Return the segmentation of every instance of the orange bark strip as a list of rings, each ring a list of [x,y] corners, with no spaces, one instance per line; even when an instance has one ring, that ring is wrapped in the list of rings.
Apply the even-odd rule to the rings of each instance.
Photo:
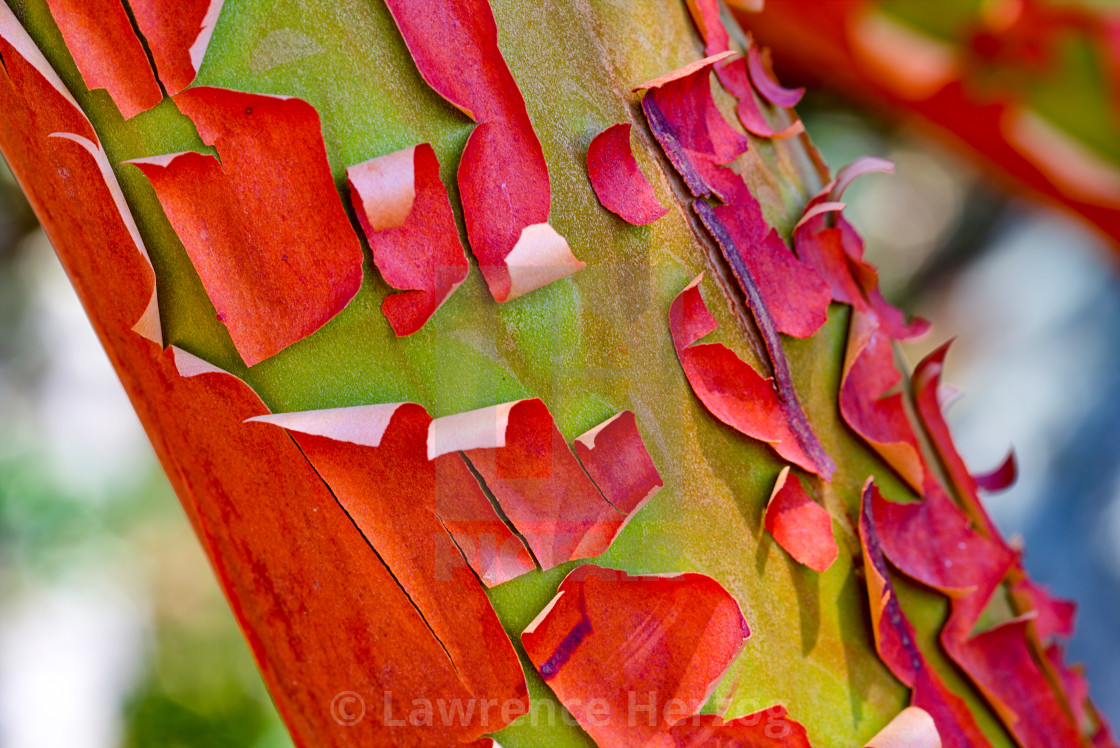
[[[877,319],[853,310],[839,399],[841,413],[846,423],[858,434],[919,494],[924,489],[926,470],[913,427],[904,408],[903,397],[900,393],[887,394],[903,380],[894,365],[892,341],[880,327]]]
[[[659,202],[649,181],[640,170],[631,150],[630,140],[631,124],[615,124],[595,136],[588,149],[587,158],[588,175],[595,192],[603,206],[624,220],[635,225],[646,225],[667,214],[668,210]]]
[[[674,723],[696,714],[751,633],[736,601],[717,581],[699,574],[639,576],[586,564],[571,572],[560,585],[557,595],[521,635],[525,651],[553,692],[601,748],[667,744],[666,735]]]
[[[772,380],[764,378],[726,346],[714,343],[698,344],[699,340],[717,329],[718,325],[708,310],[699,291],[699,284],[703,278],[702,273],[675,298],[670,310],[670,329],[677,354],[692,389],[712,415],[747,436],[770,444],[781,457],[811,472],[821,474],[821,470],[800,444],[790,425]]]
[[[657,493],[664,484],[642,440],[633,411],[623,411],[578,437],[572,446],[584,469],[606,499],[618,510],[631,517]]]
[[[388,284],[405,292],[388,296],[382,304],[382,310],[397,336],[407,336],[419,330],[467,277],[469,264],[462,246],[446,190],[439,176],[439,162],[430,144],[425,143],[379,157],[348,168],[347,173],[352,203],[373,254],[374,263]]]
[[[462,451],[489,489],[512,524],[522,535],[542,568],[547,570],[567,561],[596,556],[605,552],[633,513],[625,514],[606,500],[573,455],[543,402],[532,398],[436,419],[432,423],[428,438],[428,458],[433,459],[453,451]]]
[[[49,207],[60,189],[66,195],[80,188],[78,174],[90,173],[92,179],[104,184],[111,204],[104,209],[117,214],[126,235],[122,242],[136,252],[140,262],[129,268],[131,275],[120,280],[129,288],[129,295],[118,292],[107,296],[103,305],[113,306],[122,323],[153,342],[162,342],[154,273],[138,231],[124,200],[123,195],[91,126],[63,84],[7,7],[0,9],[0,59],[5,67],[0,73],[4,83],[0,144],[10,166],[49,235],[85,236],[91,244],[122,240],[95,221],[86,221],[74,211],[58,211]],[[57,164],[57,178],[49,178],[41,164]],[[94,269],[89,283],[103,283],[103,269]]]
[[[901,609],[890,579],[889,572],[872,515],[872,504],[882,500],[875,485],[868,479],[863,491],[859,524],[859,530],[876,648],[883,662],[900,681],[913,689],[911,704],[930,713],[945,748],[990,748],[990,744],[980,730],[966,703],[948,689],[934,670],[930,668],[916,643],[914,630]]]
[[[255,654],[269,689],[299,746],[350,745],[355,738],[375,744],[434,745],[476,738],[491,729],[476,722],[422,729],[404,722],[413,698],[470,700],[475,696],[412,602],[286,433],[272,427],[243,421],[269,413],[247,386],[225,373],[202,374],[188,379],[176,377],[165,359],[156,377],[143,370],[130,389],[152,434],[163,434],[167,442],[157,446],[201,538]],[[365,705],[365,716],[351,727],[345,724],[358,706],[337,714],[336,694],[356,693]],[[156,399],[157,387],[165,388],[165,399]],[[145,363],[139,355],[128,363]]]
[[[499,703],[522,701],[517,716],[528,711],[528,689],[515,652],[484,591],[439,518],[447,500],[456,501],[455,493],[472,492],[489,511],[490,519],[498,519],[460,457],[452,454],[429,461],[426,455],[427,430],[432,419],[419,404],[394,404],[270,416],[254,419],[286,428],[314,467],[413,603],[448,653],[462,682],[473,697],[494,699]],[[353,429],[369,423],[371,433],[355,439]],[[496,716],[489,732],[506,725]]]
[[[705,54],[709,56],[721,53],[730,49],[730,40],[727,30],[722,21],[719,0],[686,0],[687,6],[694,22],[705,44]]]
[[[148,45],[160,79],[169,95],[177,94],[193,82],[199,70],[225,0],[128,0],[137,24]]]
[[[479,124],[469,138],[458,169],[458,183],[469,241],[494,300],[504,302],[578,271],[584,265],[573,256],[565,241],[554,231],[544,240],[529,228],[546,226],[551,202],[549,174],[541,146],[525,108],[524,100],[497,44],[497,29],[487,0],[387,0],[387,5],[421,74],[433,89]]]
[[[162,355],[158,344],[132,330],[149,308],[155,285],[150,266],[94,153],[98,146],[84,137],[92,131],[70,99],[54,85],[45,63],[5,5],[0,5],[0,120],[0,149],[23,185],[143,423],[241,625],[275,701],[298,746],[332,748],[355,744],[439,746],[475,739],[486,730],[479,724],[422,729],[404,725],[400,697],[393,702],[392,723],[383,718],[385,695],[469,700],[439,642],[289,437],[275,429],[242,421],[268,412],[257,396],[242,382],[180,352]],[[353,727],[340,724],[336,717],[355,713],[350,709],[332,716],[332,700],[347,690],[359,696],[369,709]],[[60,130],[68,121],[81,126]],[[49,137],[63,131],[74,137]]]
[[[797,477],[790,478],[790,469],[787,465],[778,476],[765,512],[764,527],[781,547],[800,563],[817,572],[823,572],[828,569],[838,556],[838,548],[833,533],[831,516],[828,511],[810,498]]]
[[[47,0],[47,4],[88,89],[105,89],[126,120],[151,108],[162,100],[163,96],[143,47],[132,26],[121,0]]]
[[[307,336],[338,314],[358,291],[362,277],[362,250],[343,206],[328,165],[318,115],[310,105],[300,100],[203,87],[190,89],[174,97],[178,107],[194,121],[204,142],[217,148],[220,159],[192,152],[131,161],[149,178],[172,225],[182,241],[218,314],[245,363],[251,366]]]

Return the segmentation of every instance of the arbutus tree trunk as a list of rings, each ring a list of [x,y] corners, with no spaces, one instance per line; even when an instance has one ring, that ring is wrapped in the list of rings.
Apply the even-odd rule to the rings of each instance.
[[[974,477],[955,454],[937,399],[943,348],[906,378],[894,367],[894,344],[927,328],[886,304],[840,201],[850,179],[889,167],[871,159],[830,175],[796,121],[796,99],[717,4],[362,0],[316,3],[25,0],[0,7],[0,146],[56,248],[183,504],[297,745],[801,745],[1112,746],[1078,671],[1066,668],[1054,636],[1069,636],[1073,611],[1032,583],[983,511],[977,492],[1006,486],[1015,467]]]

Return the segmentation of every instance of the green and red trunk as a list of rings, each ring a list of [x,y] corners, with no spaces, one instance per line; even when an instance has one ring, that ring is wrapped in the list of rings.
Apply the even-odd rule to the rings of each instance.
[[[1068,633],[1067,611],[1032,585],[979,506],[976,481],[956,456],[936,402],[940,358],[929,359],[910,383],[894,368],[894,341],[923,331],[883,301],[854,229],[838,214],[844,183],[875,163],[830,177],[787,106],[797,95],[783,89],[714,4],[449,2],[226,3],[206,44],[211,6],[164,17],[137,0],[114,31],[64,2],[28,0],[0,9],[0,145],[62,260],[207,553],[280,711],[298,745],[447,745],[492,736],[503,745],[863,745],[912,703],[931,715],[945,745],[1112,745],[1077,676],[1053,658],[1053,634]],[[894,726],[920,737],[930,720],[910,710]],[[143,47],[125,18],[145,37],[154,68],[123,50]],[[115,84],[91,92],[90,59]],[[190,88],[191,65],[199,38],[206,56]],[[171,96],[150,97],[156,77]]]

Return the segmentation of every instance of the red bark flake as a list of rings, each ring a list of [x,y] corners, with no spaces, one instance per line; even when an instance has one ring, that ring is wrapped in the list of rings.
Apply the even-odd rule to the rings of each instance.
[[[47,4],[87,88],[92,89],[105,89],[126,120],[157,105],[163,96],[144,49],[132,26],[121,0],[48,0]]]
[[[801,99],[805,92],[804,88],[789,89],[782,86],[776,79],[762,58],[759,46],[752,42],[748,50],[748,68],[751,81],[755,89],[768,101],[777,106],[789,108],[795,106]]]
[[[798,338],[810,337],[826,322],[831,295],[829,286],[812,266],[796,257],[774,229],[763,219],[761,207],[744,183],[739,180],[725,197],[726,204],[714,207],[707,206],[697,212],[728,260],[753,313],[756,305],[749,303],[749,285],[753,285],[759,292],[762,304],[779,332]]]
[[[880,159],[865,157],[843,167],[829,184],[809,202],[801,219],[794,230],[794,245],[799,257],[817,270],[831,288],[834,299],[851,305],[858,311],[876,316],[883,330],[895,340],[915,340],[929,332],[930,322],[916,317],[908,321],[906,315],[886,301],[879,288],[878,271],[864,259],[864,244],[858,233],[840,213],[846,206],[840,200],[846,188],[859,176],[874,172],[893,172],[893,163]]]
[[[737,114],[742,126],[751,134],[761,138],[780,139],[788,139],[799,135],[805,131],[804,123],[799,119],[795,119],[791,124],[779,129],[770,124],[754,96],[753,89],[746,89],[742,95],[738,97]],[[743,65],[742,61],[738,61],[735,66],[739,67]]]
[[[128,0],[137,24],[147,43],[160,79],[169,95],[175,95],[192,83],[199,70],[225,0]]]
[[[658,200],[652,186],[639,168],[631,149],[630,140],[631,124],[615,124],[595,136],[588,149],[587,158],[588,175],[595,193],[604,207],[633,225],[647,225],[669,212]]]
[[[897,715],[878,733],[866,744],[866,748],[941,748],[942,744],[936,725],[929,713],[918,707],[911,706],[904,709]]]
[[[573,274],[585,265],[574,257],[566,241],[547,223],[551,199],[549,175],[541,146],[525,108],[524,100],[497,44],[497,29],[487,0],[387,0],[387,5],[422,76],[437,93],[479,123],[469,138],[458,169],[458,183],[469,242],[493,297],[501,303]]]
[[[701,274],[676,297],[670,309],[670,330],[678,358],[693,391],[713,416],[746,436],[768,443],[783,458],[813,473],[821,473],[816,463],[802,447],[790,424],[772,379],[764,378],[726,346],[716,343],[701,344],[696,342],[718,329],[718,324],[708,310],[700,293]]]
[[[1046,587],[1028,578],[1024,577],[1011,586],[1012,596],[1023,602],[1023,608],[1034,612],[1036,616],[1033,621],[1035,634],[1039,641],[1044,643],[1056,636],[1069,637],[1073,635],[1077,606],[1075,602],[1058,598],[1052,595]]]
[[[561,583],[557,595],[521,635],[525,651],[549,687],[599,746],[607,748],[664,743],[673,724],[696,714],[751,633],[736,600],[714,579],[695,573],[660,576],[639,576],[586,564],[571,572]],[[698,730],[711,722],[707,717],[698,719]]]
[[[277,429],[243,420],[269,412],[246,384],[179,350],[161,354],[160,345],[133,330],[150,309],[155,286],[153,273],[101,157],[89,125],[6,6],[0,4],[0,108],[5,114],[5,127],[0,129],[0,148],[26,192],[73,283],[206,552],[257,661],[265,682],[297,745],[340,746],[354,744],[440,746],[473,740],[488,731],[478,710],[463,724],[414,727],[403,722],[410,706],[397,696],[471,700],[455,672],[454,666],[417,611],[290,438]],[[337,718],[356,714],[354,701],[332,715],[331,702],[346,691],[358,695],[368,707],[360,721],[344,726]],[[384,703],[386,692],[395,696],[388,723]]]
[[[1002,543],[1002,536],[979,498],[978,485],[957,450],[942,410],[941,395],[941,377],[950,341],[940,346],[925,357],[915,368],[911,381],[911,387],[915,411],[919,421],[948,477],[950,484],[973,518],[980,523],[980,528],[987,537]]]
[[[422,615],[451,658],[462,681],[474,696],[496,698],[501,703],[520,699],[528,710],[527,688],[515,653],[484,591],[440,519],[447,504],[467,505],[487,525],[501,522],[459,455],[450,454],[429,462],[426,452],[427,431],[432,419],[419,404],[392,404],[274,415],[254,418],[286,429]],[[498,720],[494,730],[506,724]]]
[[[623,411],[578,437],[573,444],[574,451],[584,469],[606,499],[617,509],[628,517],[632,516],[656,494],[664,484],[644,444],[632,411]]]
[[[767,708],[743,717],[727,720],[715,715],[694,715],[675,724],[668,731],[674,745],[680,748],[700,748],[704,746],[732,746],[744,748],[812,748],[803,725],[789,717],[787,710],[779,704]]]
[[[1034,614],[1000,623],[980,633],[973,633],[988,602],[1019,559],[1000,542],[983,537],[973,529],[967,517],[935,484],[929,485],[923,502],[904,504],[890,503],[874,492],[865,508],[873,519],[883,552],[903,573],[949,596],[952,612],[941,633],[941,644],[953,660],[967,673],[1020,744],[1048,748],[1078,744],[1078,730],[1072,724],[1050,682],[1033,657],[1027,631]]]
[[[462,451],[515,528],[523,536],[539,564],[546,570],[566,561],[602,555],[643,502],[635,495],[618,494],[619,508],[609,503],[572,453],[543,402],[530,398],[433,420],[428,437],[428,458],[433,459],[453,451]],[[610,438],[611,446],[619,445],[618,459],[641,461],[637,446],[624,431],[625,422],[614,429],[605,428],[621,438],[619,443]],[[651,484],[653,477],[627,476],[639,490]],[[603,488],[610,493],[624,485],[616,475]]]
[[[864,486],[859,523],[859,529],[875,644],[882,661],[901,682],[912,688],[911,704],[924,710],[932,717],[945,748],[990,748],[990,744],[983,735],[966,703],[948,689],[934,670],[929,666],[917,645],[914,630],[902,611],[895,593],[880,543],[880,537],[872,519],[872,505],[878,496],[878,491],[870,479]]]
[[[317,112],[303,101],[199,86],[175,96],[176,105],[195,123],[204,142],[216,147],[220,158],[189,152],[131,161],[149,178],[172,225],[184,245],[218,314],[245,363],[251,366],[307,336],[338,314],[358,291],[362,276],[362,250],[344,209],[327,161]]]
[[[974,480],[978,488],[991,493],[1004,491],[1016,482],[1018,473],[1017,461],[1014,451],[1010,451],[1003,462],[995,468],[990,471],[973,475]]]
[[[686,0],[687,6],[694,22],[705,44],[705,54],[709,56],[726,51],[730,48],[730,39],[726,28],[721,20],[720,0]]]
[[[388,284],[404,293],[388,295],[382,304],[382,310],[397,336],[408,336],[420,329],[467,277],[469,264],[462,246],[447,193],[439,175],[439,162],[430,144],[424,143],[349,167],[347,173],[353,206],[371,248],[375,264]]]
[[[831,516],[826,509],[813,501],[805,491],[797,476],[790,477],[790,469],[787,465],[778,476],[765,512],[764,527],[774,538],[776,542],[798,562],[817,572],[823,572],[828,569],[838,556],[838,548],[833,533]]]
[[[709,197],[714,193],[726,199],[726,185],[740,179],[719,167],[732,161],[749,148],[749,140],[726,121],[712,97],[710,74],[713,66],[734,54],[728,51],[697,61],[635,87],[634,91],[645,90],[642,106],[652,132],[667,156],[695,197]]]
[[[408,475],[409,484],[401,490],[424,509],[416,523],[439,536],[433,517],[449,532],[462,555],[488,588],[536,569],[528,550],[498,515],[459,455],[442,456],[421,466],[414,453],[404,454],[399,472]],[[399,410],[405,407],[408,412],[401,416],[398,430],[408,428],[412,421],[425,420],[413,412],[421,406],[390,404],[277,414],[256,419],[274,424],[301,435],[297,440],[303,447],[303,439],[322,438],[321,451],[330,449],[324,442],[339,443],[339,454],[361,447],[372,451],[368,461],[381,465],[393,451],[379,449],[385,433]],[[341,499],[364,533],[376,510],[390,514],[384,527],[373,526],[366,536],[376,548],[388,534],[406,531],[409,527],[393,529],[399,522],[392,517],[404,517],[400,507],[396,507],[397,496],[390,493],[388,499],[371,508],[349,494]],[[447,544],[437,537],[429,556],[419,561],[436,560],[437,581],[444,582],[449,571],[462,567],[458,555],[449,551]],[[337,473],[347,469],[362,470],[358,466],[342,464],[336,455],[327,453],[322,459],[329,464],[319,472],[329,469]],[[371,478],[384,482],[393,477],[385,469],[378,469]],[[356,479],[342,475],[343,484],[351,489]],[[385,491],[361,491],[359,496],[379,496]],[[393,545],[390,555],[402,549]],[[414,510],[416,506],[406,505],[405,510]],[[426,447],[420,450],[426,461]]]
[[[905,480],[920,494],[925,484],[925,468],[914,430],[907,415],[902,394],[893,391],[902,381],[902,377],[895,367],[893,345],[890,337],[883,332],[876,318],[853,311],[839,397],[841,413],[846,423],[858,434]]]
[[[804,132],[804,124],[798,119],[781,130],[770,125],[754,95],[755,89],[749,77],[746,58],[723,59],[715,65],[716,74],[726,90],[737,99],[737,114],[741,124],[750,134],[763,138],[786,139]],[[686,0],[693,20],[705,43],[705,54],[711,56],[730,51],[730,38],[720,16],[720,0]]]

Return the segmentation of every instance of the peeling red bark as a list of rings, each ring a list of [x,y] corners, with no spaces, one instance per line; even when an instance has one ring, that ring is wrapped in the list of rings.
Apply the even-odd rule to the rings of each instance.
[[[718,678],[724,673],[751,633],[735,599],[717,581],[699,574],[641,576],[585,564],[569,574],[560,585],[557,595],[522,635],[523,647],[543,679],[597,744],[603,748],[658,744],[677,722],[698,713]],[[705,718],[697,727],[714,729],[712,720]],[[733,734],[737,727],[726,728]]]
[[[825,572],[838,557],[839,550],[833,534],[831,516],[825,508],[816,503],[808,496],[796,475],[790,477],[790,469],[787,465],[778,476],[765,512],[764,527],[774,538],[776,542],[798,562],[817,572]]]
[[[164,98],[142,44],[135,32],[121,0],[47,0],[47,4],[88,89],[105,89],[124,118],[128,119],[157,105]]]
[[[595,193],[604,207],[633,225],[647,225],[669,212],[658,200],[649,181],[640,170],[631,150],[630,139],[631,124],[615,124],[595,136],[588,149],[587,158],[588,175]]]
[[[584,265],[573,256],[565,240],[547,224],[551,200],[549,174],[540,143],[528,115],[522,95],[499,49],[493,13],[486,0],[387,0],[387,4],[421,75],[435,91],[479,124],[471,134],[459,165],[458,181],[469,242],[494,299],[502,303],[578,271]]]
[[[344,209],[328,165],[317,112],[305,101],[198,86],[175,96],[175,104],[194,122],[204,142],[217,148],[220,159],[192,152],[131,161],[149,178],[171,223],[191,259],[216,310],[246,364],[252,366],[312,333],[340,312],[360,289],[363,252]]]
[[[614,494],[628,480],[637,480],[637,490],[653,490],[661,478],[647,472],[652,463],[641,467],[643,474],[624,478],[608,470],[595,471],[604,481],[603,494],[566,444],[543,401],[531,398],[433,420],[428,439],[429,459],[460,450],[487,486],[514,527],[521,533],[539,564],[546,570],[564,562],[601,555],[651,494]],[[607,449],[618,448],[617,457],[641,466],[648,459],[643,446],[632,441],[636,430],[627,435],[620,432],[621,443],[612,439]],[[616,498],[621,502],[614,506],[607,498]]]
[[[470,699],[446,654],[416,610],[289,437],[271,427],[243,422],[268,410],[244,383],[180,351],[161,353],[160,345],[134,329],[149,311],[155,278],[122,203],[89,125],[6,7],[0,4],[0,106],[6,125],[0,129],[0,148],[30,200],[71,279],[208,556],[256,658],[270,691],[298,746],[343,746],[356,740],[369,744],[436,746],[478,738],[486,730],[479,722],[428,729],[386,723],[381,707],[385,693]],[[361,696],[369,708],[361,722],[347,727],[331,716],[331,698],[347,690]]]
[[[148,45],[160,79],[169,95],[175,95],[191,84],[197,75],[225,0],[128,0],[138,27]]]
[[[726,346],[715,343],[700,344],[696,342],[717,329],[718,325],[708,310],[699,291],[700,275],[675,298],[670,311],[670,330],[678,358],[693,391],[713,416],[746,436],[768,443],[782,457],[811,472],[820,473],[821,469],[811,455],[806,453],[791,426],[772,379],[764,378]]]
[[[467,277],[469,264],[462,246],[447,193],[439,175],[439,162],[430,144],[425,143],[375,158],[348,168],[347,173],[353,207],[372,250],[374,262],[387,284],[405,293],[388,295],[382,304],[382,310],[397,336],[408,336],[421,328]]]

